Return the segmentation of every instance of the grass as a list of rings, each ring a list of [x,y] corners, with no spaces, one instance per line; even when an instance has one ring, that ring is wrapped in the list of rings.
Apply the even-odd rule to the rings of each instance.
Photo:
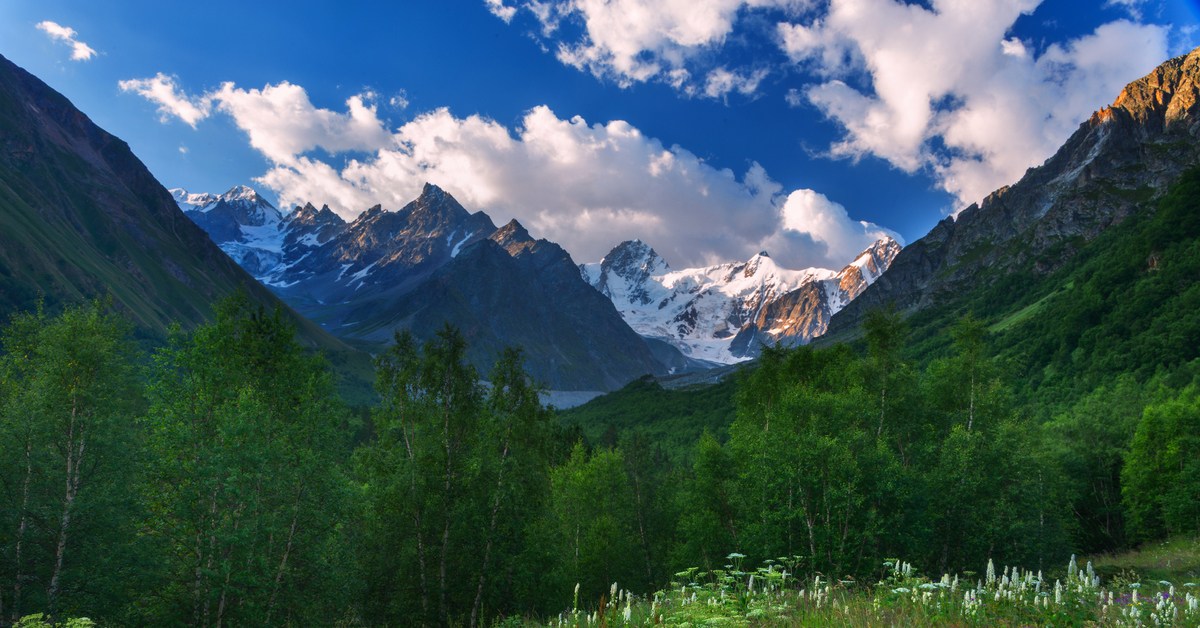
[[[1104,555],[1094,558],[1096,571],[1104,578],[1117,577],[1136,579],[1175,581],[1191,581],[1200,582],[1200,538],[1177,537],[1163,541],[1149,543],[1137,550],[1108,555]]]
[[[945,574],[936,580],[921,575],[899,559],[885,562],[880,581],[869,584],[828,579],[821,574],[801,579],[792,576],[784,558],[750,572],[742,571],[740,554],[732,554],[726,569],[707,573],[692,569],[678,573],[670,588],[647,596],[631,595],[615,585],[597,604],[569,609],[546,621],[530,621],[515,617],[496,622],[494,626],[576,628],[641,626],[706,627],[825,627],[866,628],[903,626],[958,627],[1053,627],[1200,626],[1200,587],[1195,576],[1200,565],[1200,537],[1172,539],[1119,555],[1098,557],[1079,566],[1073,557],[1065,572],[1048,574],[988,564],[981,577],[968,571],[965,576]]]
[[[1055,296],[1073,288],[1073,282],[1069,282],[1066,286],[1047,295],[1035,302],[1007,316],[998,322],[992,325],[988,329],[993,333],[1002,331],[1032,316],[1042,310],[1050,299]]]

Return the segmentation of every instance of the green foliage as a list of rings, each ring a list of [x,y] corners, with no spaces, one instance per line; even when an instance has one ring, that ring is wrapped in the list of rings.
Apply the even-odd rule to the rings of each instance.
[[[1200,413],[1200,388],[1190,386],[1177,397],[1147,406],[1139,423],[1122,474],[1122,494],[1135,538],[1148,540],[1181,533],[1195,533],[1200,531]]]
[[[998,332],[986,351],[1016,375],[1012,380],[1019,400],[1030,407],[1041,421],[1068,410],[1096,388],[1112,385],[1118,377],[1127,374],[1143,387],[1156,377],[1173,388],[1183,388],[1195,374],[1186,366],[1200,355],[1200,273],[1200,168],[1184,172],[1164,197],[1107,229],[1090,244],[1079,239],[1064,241],[1044,254],[1047,259],[1032,259],[1002,276],[985,276],[948,303],[922,311],[908,319],[914,339],[904,355],[923,364],[949,353],[951,337],[944,332],[968,309]],[[1068,246],[1078,250],[1067,263],[1049,276],[1036,272],[1035,264],[1056,260]]]
[[[23,617],[14,624],[13,628],[55,628],[56,624],[50,623],[43,614],[36,614]],[[95,628],[96,623],[90,619],[85,617],[78,618],[70,618],[56,625],[64,628]]]
[[[642,378],[629,383],[622,389],[599,397],[578,407],[557,412],[564,425],[578,424],[590,443],[611,447],[617,444],[624,435],[636,429],[642,430],[656,446],[661,446],[669,459],[677,463],[685,461],[691,454],[693,445],[704,431],[709,431],[721,439],[727,438],[727,431],[737,413],[733,397],[739,386],[735,378],[729,378],[715,385],[697,390],[666,390],[651,378]]]
[[[217,304],[217,321],[188,334],[175,330],[170,347],[157,354],[148,392],[150,403],[145,419],[148,459],[144,498],[150,512],[143,533],[159,546],[159,581],[142,611],[155,620],[200,625],[309,622],[337,611],[338,601],[305,592],[335,585],[328,547],[346,510],[347,488],[338,469],[343,456],[343,412],[333,392],[333,382],[321,359],[307,354],[295,339],[295,331],[279,310],[269,314],[242,293]]]
[[[359,565],[365,579],[364,615],[371,622],[477,623],[497,609],[508,612],[523,599],[536,598],[542,548],[532,541],[537,515],[548,498],[553,416],[540,402],[541,389],[532,384],[519,351],[505,350],[491,373],[491,390],[484,390],[475,371],[466,361],[466,345],[460,332],[448,326],[420,348],[409,333],[398,333],[392,346],[377,361],[377,388],[383,401],[373,416],[378,438],[355,453],[355,472],[362,488],[363,527],[360,540]],[[529,597],[514,599],[505,590],[517,589]]]
[[[4,356],[0,361],[0,471],[3,507],[0,511],[0,582],[5,583],[0,602],[16,618],[23,609],[37,608],[70,613],[81,607],[114,613],[121,597],[138,584],[142,571],[137,567],[136,506],[124,488],[136,471],[138,461],[132,439],[133,418],[141,400],[132,365],[134,357],[127,320],[113,312],[110,303],[88,303],[51,318],[41,310],[16,316],[3,335]]]

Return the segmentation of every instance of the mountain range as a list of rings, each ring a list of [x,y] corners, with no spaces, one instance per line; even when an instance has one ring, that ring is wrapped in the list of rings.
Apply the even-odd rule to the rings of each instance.
[[[557,390],[610,390],[644,374],[661,375],[706,369],[753,358],[761,343],[804,342],[824,331],[830,317],[872,282],[900,249],[890,237],[875,244],[840,272],[814,268],[796,272],[778,267],[765,251],[748,261],[674,272],[650,247],[636,240],[618,245],[600,263],[576,265],[565,250],[550,241],[536,240],[515,220],[499,229],[484,212],[471,213],[441,188],[427,183],[419,197],[396,212],[375,205],[348,223],[325,205],[319,211],[311,203],[282,214],[252,189],[240,185],[221,195],[171,190],[180,208],[237,262],[271,290],[333,334],[365,347],[388,343],[396,329],[406,328],[426,339],[447,321],[465,331],[474,363],[483,373],[506,344],[524,347],[531,373]]]
[[[1186,169],[1200,163],[1200,110],[1200,48],[1188,54],[1166,61],[1148,75],[1125,86],[1112,105],[1095,112],[1044,165],[1029,169],[1017,183],[998,189],[983,200],[940,222],[929,234],[903,248],[884,275],[830,320],[827,343],[853,334],[866,309],[892,304],[907,315],[954,302],[971,288],[990,285],[1020,269],[1029,269],[1038,276],[1047,276],[1068,262],[1082,247],[1166,193],[1168,186]]]
[[[505,345],[523,347],[530,373],[556,390],[611,390],[645,374],[664,375],[686,361],[679,352],[652,345],[632,331],[609,302],[583,282],[570,255],[555,243],[535,239],[515,220],[498,230],[487,213],[466,211],[448,192],[426,183],[419,197],[396,212],[375,205],[348,223],[326,206],[318,210],[311,203],[282,214],[249,188],[239,186],[221,195],[171,190],[178,204],[221,248],[271,290],[332,333],[361,347],[374,348],[388,343],[397,329],[408,329],[421,338],[429,338],[446,322],[460,328],[469,343],[471,363],[485,376]]]

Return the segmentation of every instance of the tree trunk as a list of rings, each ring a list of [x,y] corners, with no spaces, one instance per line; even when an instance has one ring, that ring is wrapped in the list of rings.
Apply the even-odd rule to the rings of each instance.
[[[73,504],[77,496],[81,479],[82,463],[86,440],[81,425],[77,448],[75,441],[78,413],[77,399],[73,398],[71,414],[67,438],[66,477],[66,484],[55,558],[55,564],[47,594],[47,602],[51,609],[55,608],[56,599],[59,593],[59,581],[62,571]]]
[[[28,519],[27,515],[29,495],[29,489],[32,473],[32,462],[31,453],[33,432],[31,427],[27,435],[25,446],[25,451],[27,471],[23,484],[21,511],[21,515],[16,539],[15,554],[16,575],[14,584],[13,613],[11,623],[14,624],[19,620],[21,584],[24,577],[21,560],[23,537],[28,525]]]
[[[410,491],[414,507],[413,513],[420,567],[420,580],[422,611],[421,627],[424,627],[429,611],[429,598],[427,578],[427,566],[421,521],[421,510],[417,488],[416,462],[414,444],[416,437],[416,425],[414,423],[402,428],[405,446],[411,467],[410,484]],[[404,411],[402,406],[400,412]]]
[[[227,603],[229,585],[233,569],[229,562],[229,557],[232,551],[232,541],[226,545],[222,558],[226,572],[226,577],[222,587],[222,591],[218,606],[216,618],[215,628],[221,628],[223,621],[223,615],[225,611]],[[235,537],[240,524],[240,517],[244,504],[239,504],[235,512],[233,531]]]
[[[447,575],[447,562],[449,542],[450,516],[448,507],[446,510],[443,536],[442,541],[439,577],[440,593],[440,606],[439,615],[441,622],[444,626],[448,624],[447,587],[446,583]]]
[[[219,492],[219,486],[213,490],[210,502],[210,507],[207,519],[202,513],[197,523],[195,551],[196,559],[194,590],[194,597],[193,626],[201,626],[202,613],[206,614],[206,601],[203,596],[206,590],[204,586],[204,555],[202,539],[206,519],[209,523],[210,535],[210,545],[212,544],[215,527],[215,517],[217,496]],[[209,562],[212,560],[210,555]]]
[[[879,424],[877,431],[877,438],[881,437],[882,429],[884,424],[886,407],[886,378],[887,374],[885,369],[883,376],[884,382],[881,393],[881,412]]]
[[[644,520],[643,505],[640,490],[640,476],[636,463],[634,469],[635,494],[637,502],[637,509],[639,532],[646,563],[648,580],[647,583],[652,588],[655,580],[653,575],[652,560],[644,528]]]
[[[449,401],[449,381],[448,376],[444,387],[445,402],[444,413],[444,433],[446,457],[446,471],[444,489],[444,526],[441,549],[439,577],[440,595],[440,604],[439,617],[443,626],[448,625],[447,579],[447,566],[451,519],[451,505],[453,501],[451,491],[453,472],[453,458],[454,448],[452,444]]]
[[[971,431],[973,423],[975,387],[975,361],[973,355],[972,360],[971,371],[970,390],[969,411],[968,432]]]
[[[272,593],[269,601],[265,625],[269,626],[271,617],[284,572],[288,561],[293,544],[294,536],[297,526],[299,506],[305,486],[303,479],[299,484],[293,510],[293,515],[283,555],[275,577]]]
[[[509,438],[511,434],[511,423],[506,430],[505,441],[501,460],[489,529],[488,539],[485,546],[485,552],[477,588],[477,592],[474,602],[469,623],[470,628],[476,628],[478,615],[480,609],[486,573],[489,561],[498,515],[506,460],[509,449]]]

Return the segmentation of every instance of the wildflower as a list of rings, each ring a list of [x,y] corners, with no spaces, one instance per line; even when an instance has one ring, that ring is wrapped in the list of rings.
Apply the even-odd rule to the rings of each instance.
[[[986,570],[986,580],[989,587],[995,582],[996,578],[995,568],[992,559],[989,558],[988,564]]]
[[[1055,601],[1056,605],[1060,605],[1062,602],[1062,593],[1063,589],[1060,581],[1056,580],[1055,589]]]

